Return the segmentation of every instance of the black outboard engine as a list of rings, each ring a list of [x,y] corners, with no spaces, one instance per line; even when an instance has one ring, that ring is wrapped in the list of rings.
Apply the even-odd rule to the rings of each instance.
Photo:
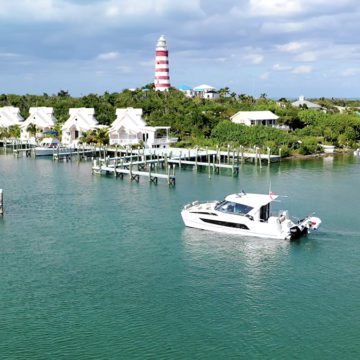
[[[290,228],[291,240],[300,238],[301,236],[306,234],[308,233],[308,229],[305,227],[302,228],[302,229],[298,226],[297,225]]]

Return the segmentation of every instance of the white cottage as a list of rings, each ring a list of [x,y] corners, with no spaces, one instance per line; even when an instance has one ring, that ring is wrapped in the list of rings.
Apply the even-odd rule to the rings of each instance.
[[[182,85],[178,87],[178,91],[179,90],[183,93],[184,93],[185,96],[190,98],[194,97],[195,94],[193,89],[190,86],[186,85]]]
[[[292,106],[299,107],[303,107],[308,109],[317,110],[321,110],[322,108],[321,106],[315,103],[311,102],[307,100],[306,101],[304,96],[300,96],[298,100],[294,102],[292,102]]]
[[[36,143],[37,140],[42,137],[43,133],[52,129],[56,122],[57,121],[53,114],[53,107],[31,107],[29,110],[29,116],[21,125],[21,140],[26,140],[32,143]],[[34,126],[35,133],[30,129]]]
[[[277,124],[277,120],[279,117],[270,111],[239,111],[239,112],[235,114],[230,118],[232,122],[249,126],[257,125],[276,126]]]
[[[7,128],[10,126],[17,125],[21,125],[21,124],[24,120],[20,114],[20,111],[18,107],[9,106],[5,106],[5,107],[0,108],[0,127]]]
[[[193,89],[195,96],[200,97],[206,99],[217,99],[221,96],[219,94],[214,87],[206,84],[202,84],[193,88]]]
[[[62,144],[69,146],[76,146],[79,142],[79,140],[84,133],[90,130],[94,130],[103,126],[99,125],[95,117],[95,112],[94,108],[70,108],[69,111],[70,118],[62,125]]]
[[[170,126],[155,126],[157,127],[148,126],[142,117],[142,109],[126,108],[116,110],[117,119],[113,122],[109,131],[110,145],[122,145],[122,146],[144,143],[145,147],[152,148],[167,147],[172,143],[176,142],[177,138],[170,138],[169,135]]]

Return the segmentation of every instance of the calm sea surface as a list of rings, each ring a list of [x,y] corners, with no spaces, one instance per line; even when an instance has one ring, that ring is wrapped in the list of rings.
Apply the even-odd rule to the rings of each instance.
[[[4,188],[6,213],[0,224],[0,359],[289,359],[360,359],[360,161],[354,157],[323,158],[304,161],[284,162],[260,169],[250,165],[243,166],[238,178],[216,175],[209,179],[207,172],[197,173],[189,169],[177,171],[177,186],[171,190],[161,180],[156,187],[141,179],[140,184],[110,177],[92,176],[90,163],[57,163],[47,159],[17,159],[10,155],[0,155],[0,188]],[[322,228],[296,244],[285,241],[238,237],[184,228],[180,215],[181,207],[189,201],[221,199],[226,195],[243,189],[248,192],[268,192],[270,181],[272,191],[285,196],[278,206],[299,217],[315,212],[323,221]]]

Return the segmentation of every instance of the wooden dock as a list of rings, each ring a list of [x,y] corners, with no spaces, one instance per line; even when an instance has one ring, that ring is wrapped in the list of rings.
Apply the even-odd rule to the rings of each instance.
[[[52,156],[54,161],[67,160],[71,160],[73,156],[77,156],[79,160],[88,158],[92,158],[96,157],[97,153],[97,151],[93,149],[84,149],[78,148],[76,149],[67,149],[69,150],[59,149],[60,150],[55,149],[53,154]]]
[[[205,162],[197,161],[193,161],[177,159],[170,159],[169,158],[168,163],[178,165],[180,169],[182,165],[188,165],[192,166],[196,168],[199,166],[206,167],[213,170],[214,172],[219,174],[221,168],[222,169],[229,169],[231,170],[233,175],[238,175],[239,173],[239,165],[238,165],[234,163],[230,164],[218,163],[215,162],[215,157],[214,155],[212,163],[211,161]]]
[[[14,156],[19,157],[23,155],[25,155],[27,157],[31,157],[33,149],[33,148],[29,147],[31,148],[19,149],[14,149],[13,152]]]
[[[230,170],[233,177],[239,175],[241,164],[250,159],[261,167],[264,160],[269,166],[272,162],[280,160],[280,156],[271,155],[269,148],[267,154],[259,154],[259,148],[254,148],[254,153],[245,152],[242,146],[238,149],[225,151],[205,149],[180,149],[176,148],[164,149],[115,149],[113,157],[108,156],[101,158],[94,162],[92,169],[93,173],[102,174],[111,174],[122,179],[125,175],[129,175],[130,181],[139,181],[140,177],[147,177],[150,183],[157,183],[159,179],[166,179],[169,185],[175,185],[175,166],[178,166],[180,170],[182,166],[191,166],[196,170],[200,167],[208,168],[209,178],[214,174],[220,175],[220,170]],[[167,173],[152,172],[158,168],[166,169]],[[170,169],[171,165],[173,170],[173,175],[170,175]],[[111,153],[105,150],[99,154]]]
[[[152,166],[148,166],[149,170],[147,171],[134,170],[133,165],[135,164],[131,163],[126,167],[117,167],[113,165],[103,165],[99,163],[95,160],[94,165],[92,169],[93,173],[102,175],[103,174],[114,175],[115,177],[119,177],[123,180],[124,175],[129,175],[130,181],[135,181],[139,183],[140,177],[147,177],[150,183],[158,184],[158,179],[162,179],[166,180],[169,186],[175,186],[176,180],[175,176],[174,167],[173,168],[173,174],[170,173],[170,166],[166,174],[162,173],[156,173],[152,172]]]
[[[96,160],[92,167],[92,172],[98,174],[112,174],[116,177],[123,178],[126,174],[130,180],[139,182],[140,178],[147,178],[150,183],[157,183],[161,179],[165,179],[170,186],[174,186],[176,182],[175,175],[175,167],[191,167],[196,171],[200,168],[206,168],[210,179],[213,173],[214,175],[227,175],[231,172],[232,176],[238,176],[242,165],[246,162],[251,162],[255,165],[261,167],[266,163],[269,167],[271,163],[280,161],[281,155],[273,155],[267,147],[267,153],[260,153],[260,148],[256,147],[246,149],[242,146],[235,149],[229,145],[226,151],[220,149],[198,148],[189,149],[181,148],[142,148],[132,149],[130,146],[125,148],[116,146],[112,147],[80,144],[77,147],[53,149],[52,157],[54,161],[58,161],[62,160],[67,161],[75,158],[79,161],[89,159]],[[35,154],[34,145],[26,144],[17,144],[14,140],[10,146],[8,141],[3,141],[4,145],[12,149],[15,156],[25,155],[29,157]]]

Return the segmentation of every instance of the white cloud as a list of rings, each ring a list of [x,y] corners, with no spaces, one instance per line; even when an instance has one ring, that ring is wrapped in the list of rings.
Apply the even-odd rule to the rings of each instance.
[[[293,33],[300,32],[306,29],[305,23],[300,21],[294,22],[282,22],[276,21],[278,22],[266,22],[262,24],[260,29],[263,34],[274,34]]]
[[[249,5],[250,15],[255,16],[281,18],[288,18],[302,15],[313,14],[336,14],[344,10],[357,7],[357,2],[354,0],[344,0],[340,1],[328,0],[250,0]]]
[[[103,2],[103,7],[105,16],[111,18],[124,18],[131,16],[131,17],[156,16],[165,16],[172,13],[175,14],[187,14],[193,16],[203,16],[204,14],[201,8],[200,0],[184,0],[180,1],[164,0],[144,0],[140,1],[128,0],[109,0]]]
[[[256,16],[287,17],[296,14],[300,13],[303,9],[301,2],[297,0],[250,0],[250,11],[251,15]]]
[[[297,74],[307,74],[312,72],[313,70],[312,66],[304,65],[300,66],[298,66],[293,69],[292,72],[292,73]]]
[[[105,16],[109,17],[110,18],[117,17],[120,13],[120,8],[116,6],[111,5],[105,8]]]
[[[137,18],[141,18],[145,16],[166,16],[170,14],[185,14],[192,17],[205,16],[201,8],[200,0],[183,0],[179,2],[175,2],[171,0],[144,0],[136,2],[132,0],[109,0],[89,2],[79,2],[68,0],[18,0],[13,2],[7,1],[1,1],[0,12],[0,18],[22,20],[25,22],[46,22],[50,21],[63,22],[84,22],[91,19],[97,23],[101,22],[105,22],[112,19],[128,21],[130,17]]]
[[[259,78],[259,79],[264,80],[268,80],[270,75],[269,72],[264,72],[266,73],[261,74]]]
[[[20,19],[33,22],[38,21],[60,21],[66,19],[70,14],[75,12],[78,7],[77,5],[61,0],[39,0],[35,1],[27,0],[19,0],[15,2],[1,2],[0,13],[0,18],[15,19],[19,20]]]
[[[151,60],[144,61],[140,61],[139,64],[142,67],[154,67],[155,69],[155,59],[151,59]]]
[[[306,42],[292,41],[294,42],[284,43],[286,44],[276,45],[276,47],[277,49],[283,52],[296,52],[304,48],[307,44]]]
[[[274,64],[273,66],[273,70],[278,71],[288,71],[292,69],[292,67],[287,65],[278,64]]]
[[[341,74],[341,76],[345,77],[349,77],[354,76],[360,73],[360,68],[349,68],[342,70],[340,74]]]
[[[252,64],[259,64],[263,62],[264,60],[264,56],[262,54],[258,54],[254,53],[255,54],[248,54],[243,56],[243,59],[251,63]]]
[[[118,52],[114,51],[112,52],[102,53],[97,56],[97,59],[100,60],[104,60],[106,61],[111,60],[115,60],[119,58],[120,56],[120,54]]]
[[[0,58],[16,58],[20,56],[19,54],[8,52],[0,52]]]
[[[117,69],[121,72],[125,74],[128,74],[132,72],[132,68],[130,66],[124,65],[120,65],[122,66],[118,66]]]
[[[318,57],[316,53],[312,52],[305,52],[296,56],[295,59],[296,61],[305,62],[312,62],[316,61]]]
[[[225,57],[219,57],[217,58],[216,58],[213,60],[219,63],[225,63],[228,59]]]

